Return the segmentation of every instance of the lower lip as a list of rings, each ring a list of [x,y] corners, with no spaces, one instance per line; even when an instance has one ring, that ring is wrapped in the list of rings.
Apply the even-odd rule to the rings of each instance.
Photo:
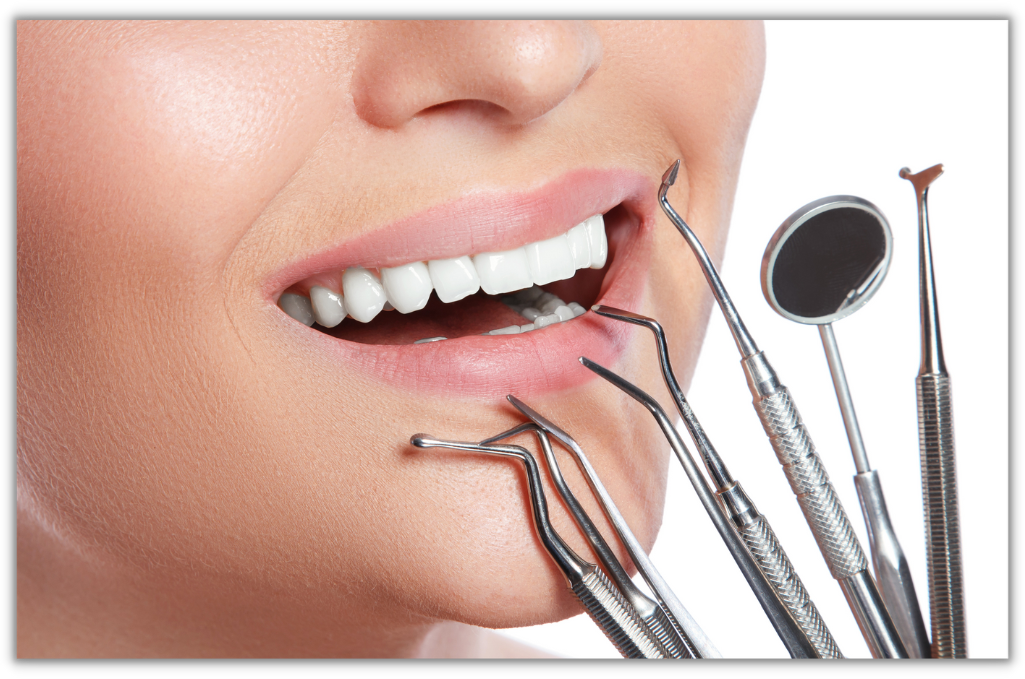
[[[581,385],[597,377],[576,360],[582,355],[604,365],[614,364],[627,346],[634,327],[609,321],[589,312],[576,319],[540,330],[516,335],[488,336],[471,336],[416,345],[371,345],[345,341],[314,330],[314,350],[336,358],[347,370],[360,372],[374,380],[399,389],[431,394],[500,401],[509,393],[527,399]],[[638,309],[643,296],[651,254],[649,230],[653,227],[633,211],[632,218],[637,219],[632,235],[621,244],[606,275],[597,303],[628,309]]]

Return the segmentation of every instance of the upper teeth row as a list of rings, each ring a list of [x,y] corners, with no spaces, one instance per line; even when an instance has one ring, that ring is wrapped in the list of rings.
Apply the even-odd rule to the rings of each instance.
[[[473,294],[482,288],[487,294],[501,294],[572,277],[576,270],[589,267],[599,269],[605,265],[608,250],[603,218],[600,214],[589,218],[561,235],[508,251],[484,253],[451,259],[422,261],[395,267],[380,269],[380,275],[361,267],[352,267],[341,273],[341,291],[313,285],[309,297],[285,293],[279,300],[280,307],[292,317],[310,326],[315,321],[325,327],[335,327],[348,315],[363,323],[369,322],[389,304],[403,314],[424,308],[433,289],[443,303],[453,302]]]

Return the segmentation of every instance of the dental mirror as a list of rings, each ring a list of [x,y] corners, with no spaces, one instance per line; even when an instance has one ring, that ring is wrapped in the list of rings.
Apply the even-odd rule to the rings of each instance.
[[[848,316],[867,302],[882,283],[888,268],[892,251],[892,235],[886,219],[875,205],[855,196],[831,196],[810,203],[793,213],[777,230],[767,246],[762,262],[761,279],[763,292],[770,306],[784,317],[799,323],[823,325]]]
[[[770,306],[784,317],[799,323],[818,325],[858,472],[870,471],[831,326],[832,322],[850,315],[869,300],[885,278],[892,252],[892,235],[885,217],[872,203],[854,196],[830,196],[807,204],[788,217],[769,241],[762,260],[761,281],[763,292]]]
[[[877,471],[870,468],[831,323],[852,314],[871,298],[884,280],[892,256],[892,235],[886,219],[877,207],[864,199],[852,196],[831,196],[810,203],[797,210],[782,224],[769,241],[762,260],[761,285],[768,304],[782,316],[798,323],[818,325],[857,472],[854,478],[868,531],[874,569],[884,602],[911,657],[928,657],[929,641],[906,559],[891,525]]]

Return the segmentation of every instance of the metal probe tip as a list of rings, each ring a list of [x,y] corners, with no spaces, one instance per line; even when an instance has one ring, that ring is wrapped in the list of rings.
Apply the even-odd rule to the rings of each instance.
[[[675,183],[681,162],[678,158],[674,163],[664,174],[662,180],[660,193],[666,190]]]

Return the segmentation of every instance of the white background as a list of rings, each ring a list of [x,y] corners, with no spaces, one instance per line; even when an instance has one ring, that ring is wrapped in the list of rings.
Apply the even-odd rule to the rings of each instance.
[[[879,471],[894,526],[908,559],[928,627],[928,603],[915,390],[920,357],[916,202],[911,184],[897,175],[906,164],[914,173],[940,162],[946,169],[928,194],[935,272],[946,363],[952,381],[970,657],[1008,657],[1008,22],[1001,21],[772,21],[767,23],[767,64],[764,86],[747,145],[721,277],[753,337],[788,386],[865,549],[868,545],[853,480],[854,466],[817,328],[787,321],[769,308],[760,289],[760,264],[767,241],[787,216],[804,204],[827,195],[854,194],[874,202],[888,218],[894,238],[894,257],[886,280],[868,305],[834,326],[870,462]],[[716,307],[688,399],[720,454],[773,526],[841,649],[848,657],[871,657],[838,585],[832,580],[752,407],[735,344]],[[788,657],[674,459],[664,524],[651,558],[725,657]],[[615,650],[583,615],[570,621],[507,633],[563,656],[616,657]],[[638,405],[637,418],[651,417]]]

